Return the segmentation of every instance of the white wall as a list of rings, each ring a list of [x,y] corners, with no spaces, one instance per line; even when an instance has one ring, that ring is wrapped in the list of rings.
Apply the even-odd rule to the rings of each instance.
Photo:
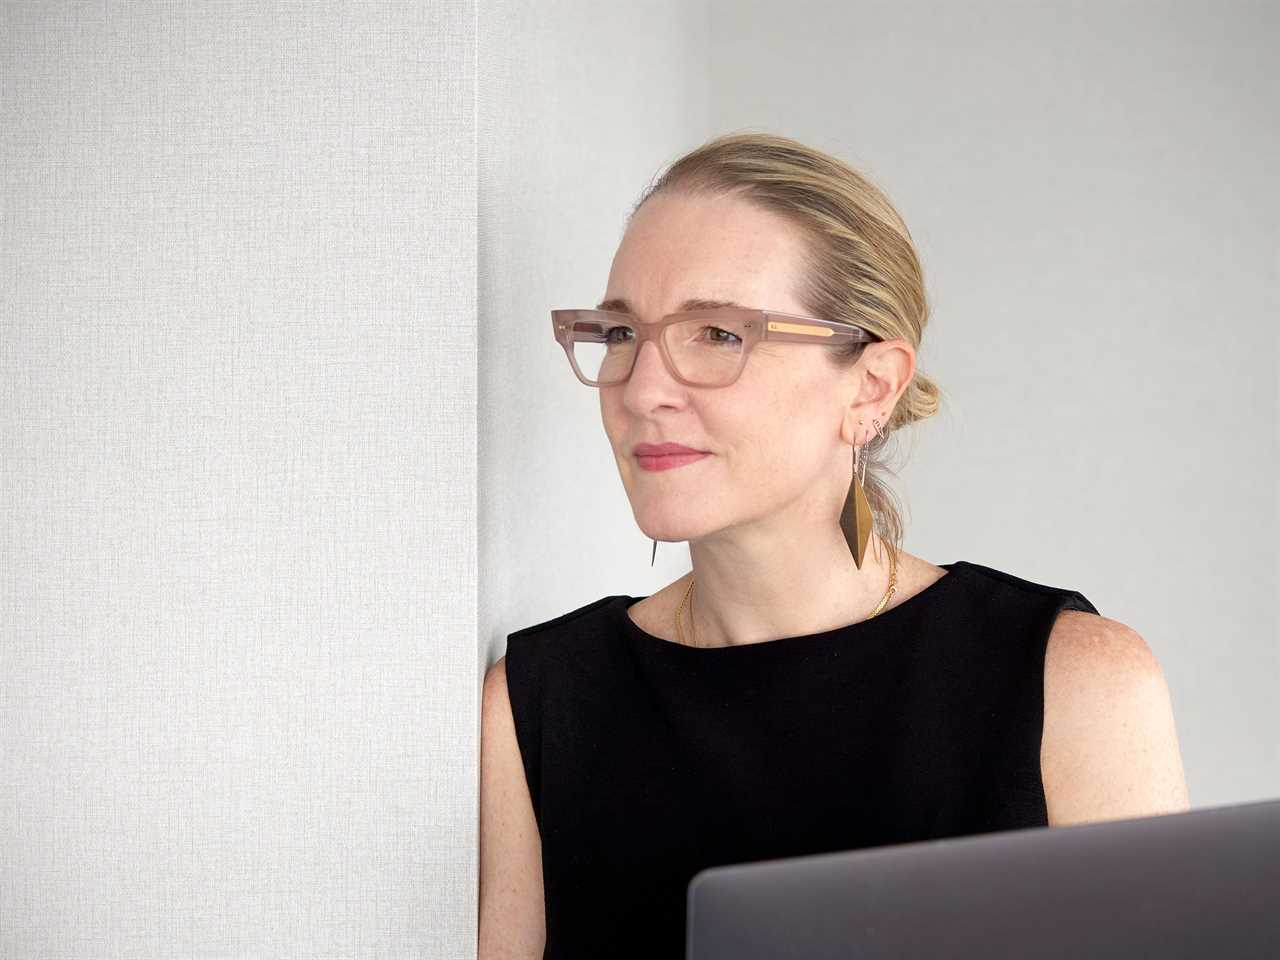
[[[481,642],[486,664],[504,652],[506,634],[609,594],[647,595],[689,569],[687,547],[659,543],[657,566],[633,518],[602,428],[596,394],[576,381],[549,330],[548,309],[592,305],[601,294],[629,205],[664,164],[713,135],[750,128],[792,136],[839,155],[874,177],[902,211],[921,250],[934,314],[918,360],[945,390],[943,412],[904,443],[899,490],[910,510],[906,549],[938,564],[964,558],[1084,592],[1105,614],[1137,628],[1162,661],[1171,690],[1194,807],[1280,796],[1280,718],[1273,693],[1280,679],[1280,463],[1278,306],[1280,201],[1273,173],[1280,140],[1274,48],[1280,13],[1269,4],[778,3],[732,2],[631,5],[612,13],[585,2],[483,6],[481,45],[511,52],[482,76],[481,326],[496,333],[481,340]]]
[[[12,3],[0,5],[0,750],[0,956],[7,958],[465,957],[474,955],[478,685],[475,652],[475,10],[472,4],[223,3]]]
[[[574,379],[563,351],[551,336],[550,309],[594,305],[600,297],[626,212],[645,183],[707,128],[704,109],[710,90],[705,51],[707,29],[702,5],[679,0],[623,5],[564,2],[531,5],[505,0],[480,5],[480,338],[479,576],[480,658],[486,666],[503,652],[506,633],[584,603],[587,598],[672,578],[689,562],[684,546],[659,545],[656,567],[650,571],[651,544],[634,525],[599,419],[597,395]]]

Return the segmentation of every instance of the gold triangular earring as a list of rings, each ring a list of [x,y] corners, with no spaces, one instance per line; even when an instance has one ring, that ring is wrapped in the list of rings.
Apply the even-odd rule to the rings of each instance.
[[[865,477],[865,459],[859,456],[859,447],[855,439],[853,450],[853,476],[840,517],[840,526],[855,562],[856,568],[861,569],[873,523],[872,512],[864,491],[861,475]]]

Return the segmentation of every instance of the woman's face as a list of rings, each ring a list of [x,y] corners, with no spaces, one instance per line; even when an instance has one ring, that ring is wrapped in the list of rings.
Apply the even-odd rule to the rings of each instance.
[[[668,541],[695,540],[731,527],[770,534],[773,520],[783,530],[797,530],[808,522],[835,524],[852,476],[851,434],[842,440],[841,431],[861,381],[861,364],[856,372],[836,370],[821,346],[761,341],[751,353],[738,381],[725,388],[688,387],[670,376],[654,343],[644,343],[628,382],[599,389],[603,423],[638,525],[647,536]],[[690,299],[731,301],[747,307],[807,315],[792,291],[800,277],[802,245],[799,234],[788,222],[739,198],[697,198],[661,193],[650,198],[634,215],[612,263],[605,299],[625,299],[639,323],[654,323]],[[644,470],[633,450],[638,443],[674,442],[711,454],[684,466],[660,471]]]

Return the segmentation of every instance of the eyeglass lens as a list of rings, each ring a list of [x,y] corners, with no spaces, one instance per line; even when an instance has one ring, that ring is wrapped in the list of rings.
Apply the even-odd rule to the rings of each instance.
[[[745,320],[737,315],[721,316],[694,316],[667,326],[664,332],[664,343],[674,366],[681,377],[695,384],[709,386],[727,385],[735,379],[745,359]],[[574,360],[583,376],[594,384],[602,386],[621,382],[628,377],[634,363],[638,344],[634,326],[611,319],[582,319],[575,323],[571,340]]]

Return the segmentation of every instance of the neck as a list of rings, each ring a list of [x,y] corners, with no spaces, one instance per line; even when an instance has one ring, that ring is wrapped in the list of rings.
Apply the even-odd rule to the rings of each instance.
[[[680,581],[679,598],[684,596],[692,577],[695,585],[681,618],[687,642],[695,635],[699,647],[740,645],[823,632],[867,618],[885,596],[892,562],[887,545],[873,532],[868,542],[861,570],[855,566],[848,547],[837,526],[832,537],[819,544],[795,540],[765,548],[746,549],[739,543],[690,542],[693,571]]]

